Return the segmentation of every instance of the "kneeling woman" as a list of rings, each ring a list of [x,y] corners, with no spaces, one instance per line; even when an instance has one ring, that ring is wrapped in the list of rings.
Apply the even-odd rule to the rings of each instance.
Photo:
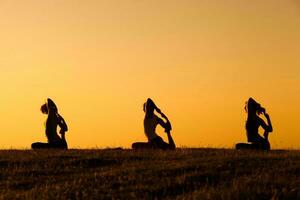
[[[248,117],[246,123],[246,129],[248,141],[251,144],[244,143],[240,143],[236,145],[236,149],[255,149],[266,150],[270,150],[270,144],[268,140],[268,136],[273,130],[271,121],[269,116],[266,112],[266,109],[264,108],[252,98],[249,98],[245,108],[248,114]],[[264,129],[264,137],[260,136],[258,131],[260,126]],[[258,116],[262,114],[266,117],[267,123],[262,119]]]
[[[52,100],[48,98],[47,103],[41,106],[41,112],[48,115],[46,122],[46,136],[48,140],[48,143],[44,143],[38,142],[31,145],[32,149],[47,149],[51,148],[60,149],[67,149],[67,143],[65,139],[65,132],[69,130],[68,129],[67,125],[62,117],[58,114],[58,110],[55,104]],[[60,130],[61,138],[57,133],[57,127],[58,126],[62,129]]]
[[[176,147],[170,132],[171,132],[172,129],[170,121],[168,119],[155,104],[150,98],[149,98],[145,104],[144,105],[145,118],[144,119],[144,131],[146,136],[148,140],[148,142],[141,142],[133,143],[132,146],[133,149],[175,149]],[[156,134],[155,130],[156,130],[157,125],[161,125],[165,130],[166,134],[167,134],[169,143],[164,142],[162,138]],[[154,112],[156,109],[156,112],[160,114],[163,119],[159,118]]]

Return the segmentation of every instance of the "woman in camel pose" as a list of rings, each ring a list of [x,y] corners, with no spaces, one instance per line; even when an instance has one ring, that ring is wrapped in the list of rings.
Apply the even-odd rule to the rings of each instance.
[[[148,140],[148,142],[141,142],[133,143],[132,146],[133,149],[172,149],[172,150],[176,148],[174,141],[171,135],[171,131],[172,129],[171,124],[169,120],[164,113],[161,112],[161,111],[149,97],[144,105],[145,118],[144,119],[144,131],[146,136]],[[164,142],[162,138],[161,137],[157,135],[156,130],[157,125],[159,125],[163,127],[168,137],[168,141],[169,143]],[[163,119],[159,118],[154,112],[155,111],[160,114]]]
[[[41,106],[41,112],[48,115],[46,122],[46,131],[45,129],[47,140],[48,138],[48,143],[44,143],[38,142],[31,145],[32,149],[47,149],[51,148],[62,149],[66,149],[68,148],[67,143],[65,137],[65,132],[69,130],[66,123],[62,116],[58,114],[58,110],[55,104],[52,100],[48,98],[46,103],[45,104]],[[61,138],[57,133],[57,126],[61,127],[60,128],[60,132]]]

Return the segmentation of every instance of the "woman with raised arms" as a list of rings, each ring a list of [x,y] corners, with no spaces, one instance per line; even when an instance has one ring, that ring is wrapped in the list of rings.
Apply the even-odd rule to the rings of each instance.
[[[57,106],[55,104],[50,98],[48,98],[46,103],[41,106],[41,112],[44,114],[48,115],[45,125],[46,126],[46,130],[45,130],[48,143],[44,143],[38,142],[31,145],[32,149],[47,149],[51,148],[58,149],[66,149],[68,148],[67,143],[65,138],[65,134],[68,130],[67,124],[63,118],[58,112]],[[57,126],[61,127],[60,128],[60,137],[57,133]]]
[[[246,102],[246,104],[245,108],[248,115],[246,123],[246,130],[248,141],[249,143],[239,143],[236,145],[236,149],[251,149],[266,150],[270,150],[270,144],[268,138],[269,134],[273,131],[271,120],[269,116],[266,112],[266,109],[264,108],[252,98],[248,98],[250,99]],[[259,133],[259,127],[261,127],[264,129],[264,133],[263,138]],[[265,117],[267,122],[266,122],[258,115],[261,115],[262,113]]]
[[[171,135],[171,131],[172,129],[171,124],[169,120],[165,114],[161,112],[161,111],[149,97],[144,105],[145,118],[144,119],[144,132],[148,140],[148,142],[137,142],[132,144],[132,148],[135,149],[172,149],[172,150],[176,148],[174,141]],[[163,127],[168,137],[168,143],[164,142],[162,138],[161,137],[157,135],[156,130],[157,125],[159,125]],[[162,118],[158,117],[154,112],[155,111],[162,116]]]

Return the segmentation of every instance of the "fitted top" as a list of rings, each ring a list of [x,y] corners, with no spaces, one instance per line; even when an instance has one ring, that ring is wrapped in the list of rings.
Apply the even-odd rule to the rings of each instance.
[[[259,123],[259,118],[255,118],[257,119],[248,119],[246,123],[246,127],[247,135],[248,142],[254,142],[258,136],[259,137],[260,137],[258,132],[260,124]]]
[[[58,121],[56,115],[50,114],[49,114],[47,119],[46,122],[46,136],[48,140],[48,143],[52,143],[51,144],[55,143],[60,142],[61,138],[58,136],[57,131]]]
[[[159,119],[154,113],[152,117],[145,117],[144,122],[144,130],[145,134],[148,139],[148,141],[150,141],[155,138],[159,136],[156,133],[156,128],[158,124],[158,119]]]

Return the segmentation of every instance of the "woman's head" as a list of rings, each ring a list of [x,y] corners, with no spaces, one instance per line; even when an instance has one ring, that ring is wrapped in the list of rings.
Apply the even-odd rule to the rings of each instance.
[[[144,102],[143,108],[144,112],[149,113],[147,114],[154,113],[154,110],[157,110],[157,112],[161,112],[160,111],[155,104],[152,99],[148,98],[146,102],[145,104]]]
[[[154,105],[153,101],[148,99],[147,102],[144,103],[144,112],[151,113],[153,113],[155,108],[155,103]]]
[[[246,103],[245,109],[247,113],[248,112],[250,114],[258,114],[258,115],[263,113],[265,112],[265,108],[264,108],[252,98],[249,98],[249,99]]]
[[[47,104],[43,104],[40,109],[43,114],[48,114],[48,108]]]
[[[58,113],[58,111],[57,107],[54,102],[50,99],[47,99],[47,103],[43,104],[40,109],[43,114],[49,114],[49,112],[52,113]]]

